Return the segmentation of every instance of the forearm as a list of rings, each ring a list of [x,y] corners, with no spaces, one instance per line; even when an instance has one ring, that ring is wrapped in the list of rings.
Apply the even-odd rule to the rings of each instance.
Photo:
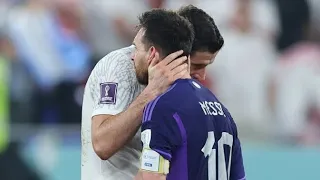
[[[130,140],[134,137],[141,124],[143,110],[147,103],[154,99],[157,94],[150,91],[144,91],[139,95],[133,103],[129,106],[127,110],[109,118],[104,120],[99,126],[97,132],[95,136],[97,142],[99,142],[98,150],[103,158],[103,159],[107,159],[120,149]]]
[[[139,171],[135,177],[134,180],[166,180],[166,175],[158,173],[155,173],[144,171],[139,170]]]

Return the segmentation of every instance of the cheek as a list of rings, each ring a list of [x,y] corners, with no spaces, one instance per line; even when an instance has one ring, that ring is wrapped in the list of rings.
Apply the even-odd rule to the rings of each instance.
[[[136,64],[141,64],[141,59],[142,61],[141,57],[141,54],[138,52],[137,51],[134,55],[134,60]]]
[[[136,53],[134,58],[134,62],[139,69],[143,69],[142,68],[144,69],[145,67],[149,67],[148,66],[147,62],[145,58],[145,54],[137,53]]]

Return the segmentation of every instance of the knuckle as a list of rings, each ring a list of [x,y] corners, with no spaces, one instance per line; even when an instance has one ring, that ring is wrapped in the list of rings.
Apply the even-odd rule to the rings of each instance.
[[[179,60],[180,63],[184,62],[186,60],[185,55],[183,58],[182,56]]]

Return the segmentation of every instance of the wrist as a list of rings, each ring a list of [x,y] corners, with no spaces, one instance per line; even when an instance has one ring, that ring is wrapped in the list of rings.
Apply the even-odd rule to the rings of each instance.
[[[150,88],[148,85],[143,91],[141,94],[145,97],[143,98],[145,98],[149,101],[151,101],[155,99],[160,93],[158,89]]]

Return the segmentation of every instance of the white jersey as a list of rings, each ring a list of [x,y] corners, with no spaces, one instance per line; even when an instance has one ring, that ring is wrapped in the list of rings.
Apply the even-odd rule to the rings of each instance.
[[[100,159],[94,151],[91,139],[91,118],[96,115],[105,114],[115,115],[125,110],[141,92],[144,87],[138,83],[135,72],[134,65],[131,59],[131,55],[133,51],[133,47],[127,47],[110,53],[97,63],[89,78],[85,88],[82,111],[82,120],[81,141],[82,139],[81,176],[81,180],[123,180],[132,179],[138,171],[141,149],[140,132],[137,133],[131,142],[106,161]]]

